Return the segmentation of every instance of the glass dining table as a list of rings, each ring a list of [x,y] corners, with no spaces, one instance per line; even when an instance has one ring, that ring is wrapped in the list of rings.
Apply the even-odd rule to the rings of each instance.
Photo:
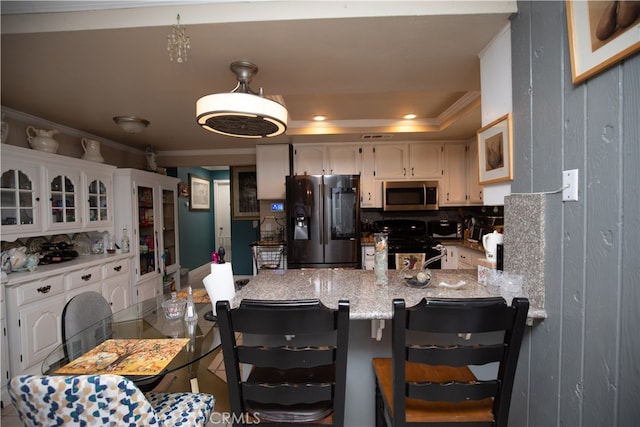
[[[42,373],[47,375],[64,374],[92,374],[113,373],[123,375],[131,379],[144,391],[153,388],[165,375],[194,364],[217,349],[221,343],[216,322],[205,319],[205,314],[211,310],[211,304],[195,304],[198,315],[198,321],[189,323],[181,319],[167,319],[161,304],[165,299],[162,294],[157,297],[143,301],[117,312],[93,325],[89,325],[76,335],[67,338],[44,359],[42,366]],[[134,365],[129,373],[125,367]],[[151,369],[153,365],[157,365],[155,372]],[[135,370],[136,358],[139,359]]]

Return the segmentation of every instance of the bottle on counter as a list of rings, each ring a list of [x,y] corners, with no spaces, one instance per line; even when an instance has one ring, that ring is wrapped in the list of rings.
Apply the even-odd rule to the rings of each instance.
[[[187,322],[194,322],[198,320],[198,315],[194,303],[193,298],[192,287],[189,285],[187,293],[187,302],[185,312],[184,320]]]
[[[126,225],[123,229],[123,232],[121,240],[121,249],[122,253],[128,253],[130,250],[130,241],[127,232],[127,228]]]

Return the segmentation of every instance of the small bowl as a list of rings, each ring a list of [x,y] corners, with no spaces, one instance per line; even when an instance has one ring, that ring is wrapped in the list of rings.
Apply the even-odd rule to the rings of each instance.
[[[166,318],[169,319],[178,319],[183,317],[184,315],[186,304],[186,300],[182,299],[170,299],[172,300],[167,300],[162,303],[163,310]]]

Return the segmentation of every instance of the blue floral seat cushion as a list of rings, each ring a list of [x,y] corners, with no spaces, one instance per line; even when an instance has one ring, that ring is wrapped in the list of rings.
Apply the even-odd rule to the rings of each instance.
[[[213,410],[214,399],[212,395],[201,393],[149,393],[145,396],[132,381],[122,376],[121,375],[41,376],[29,375],[14,377],[10,382],[9,393],[23,423],[27,426],[55,426],[68,425],[87,426],[98,425],[131,426],[204,426]]]

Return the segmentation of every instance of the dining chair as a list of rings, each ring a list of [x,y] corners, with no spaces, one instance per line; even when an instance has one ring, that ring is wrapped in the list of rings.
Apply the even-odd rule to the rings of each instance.
[[[132,381],[119,375],[105,374],[101,375],[50,376],[25,375],[12,378],[9,385],[9,394],[23,424],[28,427],[33,426],[104,425],[137,427],[154,425],[161,426],[204,426],[211,416],[215,400],[213,395],[201,393],[151,393],[143,394]]]
[[[72,360],[92,349],[110,337],[109,324],[108,320],[112,314],[111,307],[105,298],[99,293],[92,291],[88,291],[79,294],[70,299],[65,306],[62,313],[62,337],[65,344],[65,351],[69,359]],[[92,332],[78,335],[79,331],[87,331],[88,327],[92,327]]]
[[[423,299],[414,306],[407,308],[403,299],[393,299],[392,346],[392,358],[373,358],[376,386],[376,426],[401,426],[412,424],[507,426],[512,389],[529,305],[527,298],[514,298],[510,307],[502,297],[469,299]]]
[[[337,309],[329,309],[317,300],[269,301],[244,299],[237,308],[231,309],[228,301],[218,301],[216,308],[229,394],[229,401],[234,424],[275,423],[344,426],[348,335],[349,331],[349,301],[339,301]]]

